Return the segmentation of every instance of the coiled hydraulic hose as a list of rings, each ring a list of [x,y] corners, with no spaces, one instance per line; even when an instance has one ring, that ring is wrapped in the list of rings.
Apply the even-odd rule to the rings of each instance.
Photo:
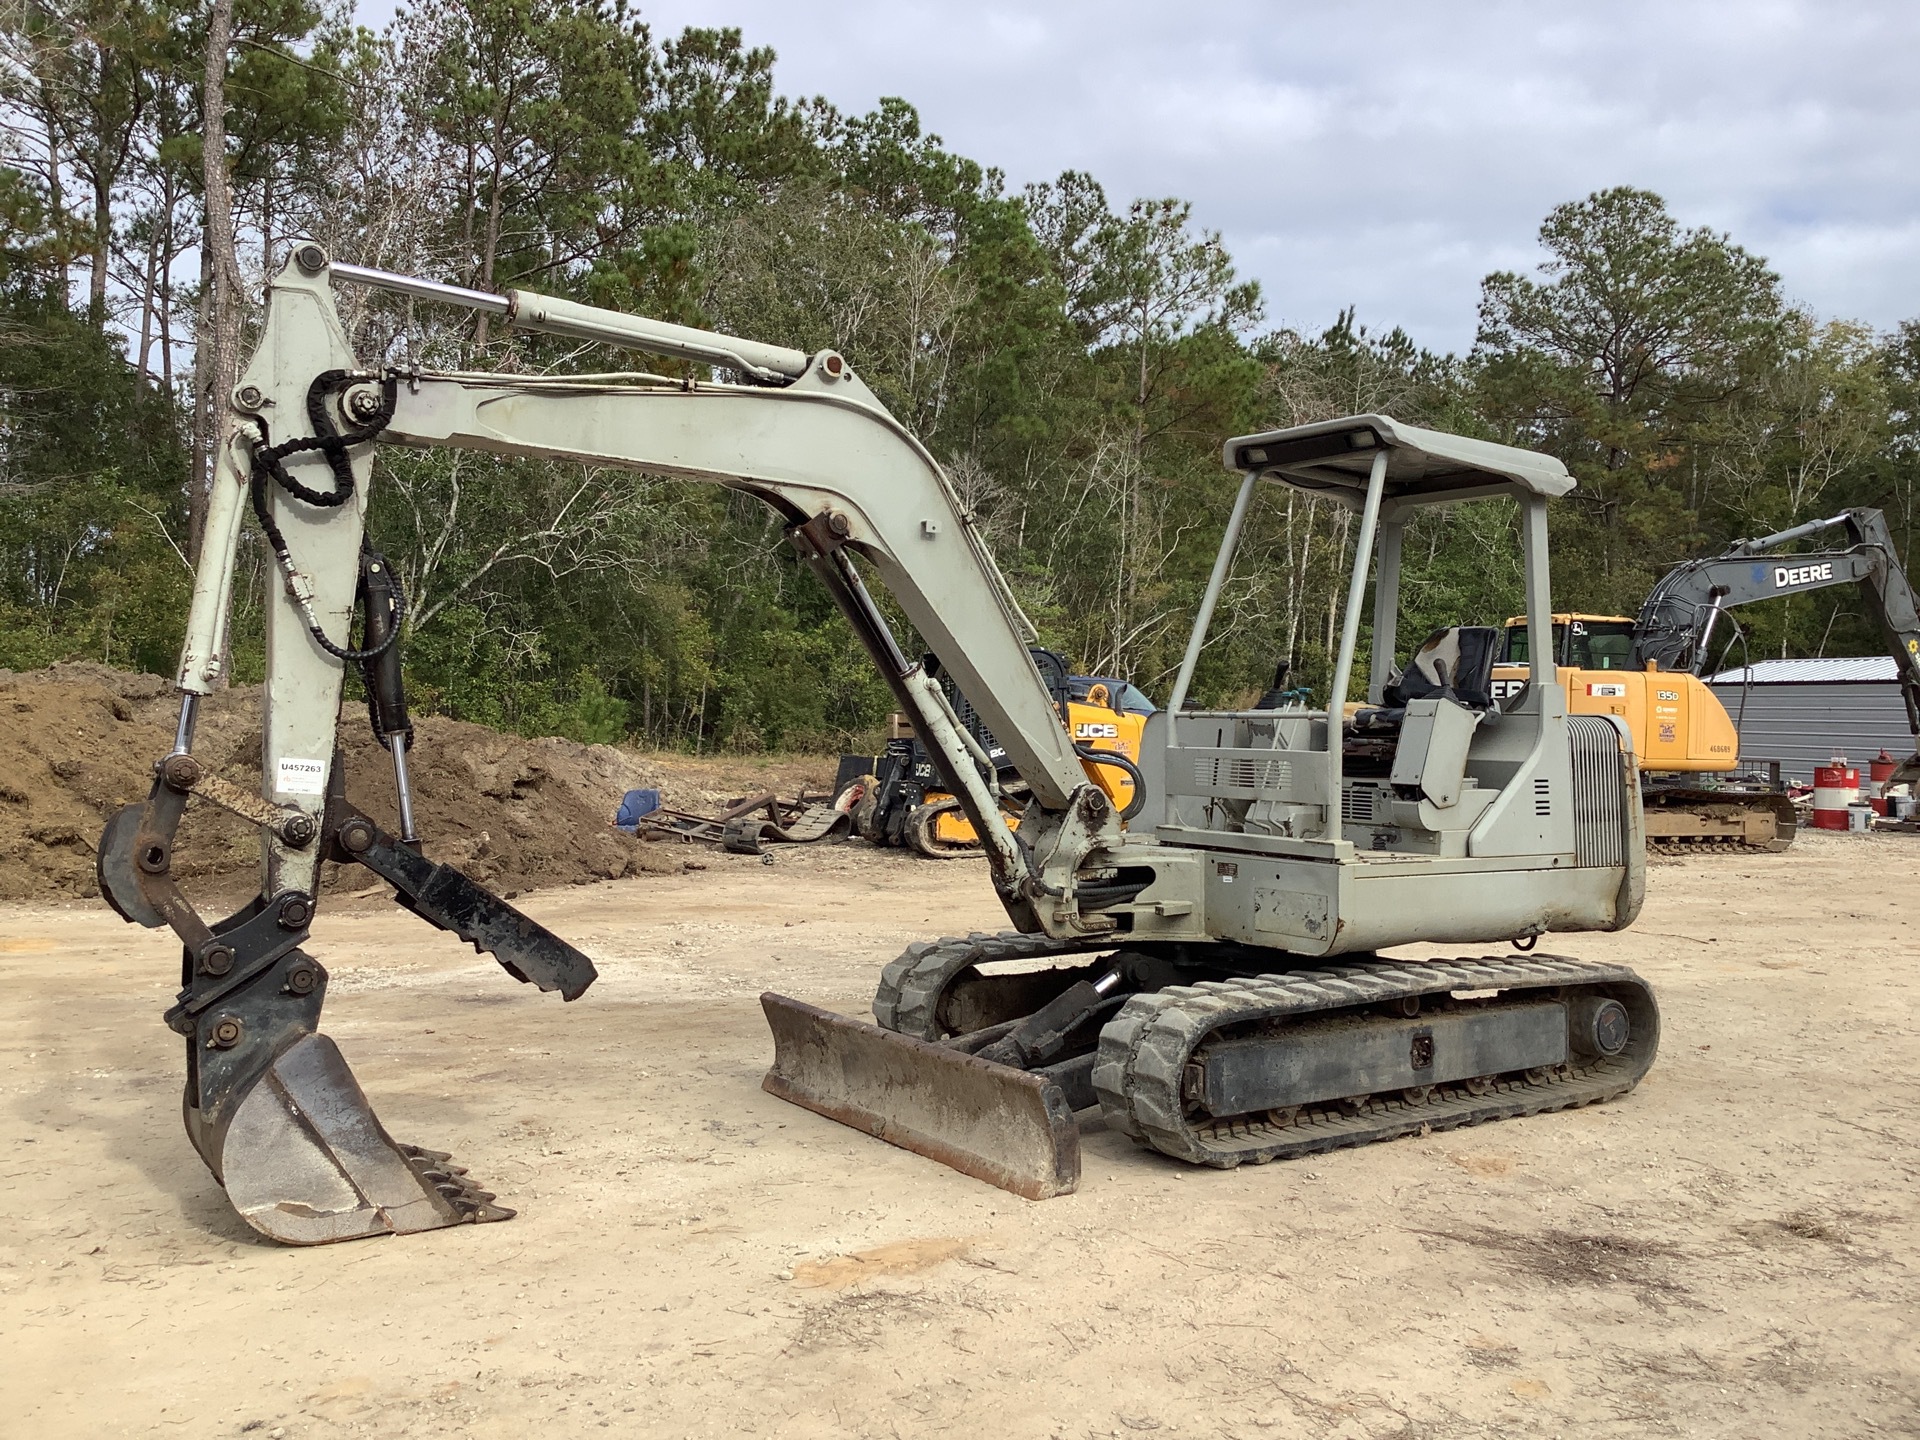
[[[1128,775],[1133,785],[1132,797],[1119,813],[1120,822],[1126,823],[1138,815],[1144,806],[1146,798],[1146,788],[1143,774],[1131,760],[1118,752],[1098,749],[1089,744],[1074,744],[1075,753],[1085,761],[1120,769]]]
[[[397,575],[390,575],[392,609],[390,626],[375,645],[361,649],[335,644],[325,633],[312,607],[312,584],[293,562],[285,536],[273,519],[267,501],[267,482],[269,478],[295,500],[319,508],[336,508],[348,502],[356,491],[349,453],[352,446],[372,441],[392,420],[397,396],[397,376],[390,372],[381,377],[381,407],[365,423],[342,435],[327,412],[328,396],[352,384],[377,378],[369,374],[345,370],[330,370],[317,375],[307,391],[307,413],[315,435],[271,444],[267,423],[259,419],[259,441],[253,446],[249,490],[253,511],[283,573],[289,593],[300,608],[312,637],[326,652],[345,662],[364,663],[380,658],[396,641],[404,619],[406,603]],[[294,478],[283,463],[288,456],[317,450],[324,454],[336,485],[331,492],[316,491]]]

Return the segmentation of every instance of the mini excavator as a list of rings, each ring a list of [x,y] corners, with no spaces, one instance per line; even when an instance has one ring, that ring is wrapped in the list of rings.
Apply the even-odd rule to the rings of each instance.
[[[373,448],[380,443],[563,459],[719,484],[761,498],[852,625],[978,836],[1012,931],[914,945],[883,970],[870,1024],[772,993],[761,997],[776,1048],[767,1091],[1035,1199],[1079,1183],[1079,1113],[1181,1162],[1224,1168],[1601,1101],[1631,1090],[1654,1060],[1660,1021],[1650,988],[1625,967],[1532,953],[1542,933],[1624,928],[1642,904],[1641,802],[1631,735],[1616,716],[1570,716],[1551,661],[1547,509],[1574,482],[1552,458],[1365,415],[1230,440],[1223,457],[1239,488],[1168,708],[1147,721],[1138,761],[1076,742],[1028,650],[1035,638],[968,513],[927,450],[890,415],[837,352],[807,353],[522,292],[494,295],[332,262],[318,245],[300,244],[273,283],[259,345],[231,398],[232,436],[220,451],[178,680],[181,723],[146,800],[112,818],[100,845],[100,887],[121,915],[182,940],[182,991],[165,1019],[185,1040],[187,1134],[242,1216],[277,1241],[315,1243],[505,1218],[509,1213],[444,1153],[392,1140],[319,1020],[327,974],[307,953],[323,857],[367,866],[416,914],[493,954],[512,977],[578,999],[595,977],[588,957],[420,848],[406,780],[410,733],[398,659],[405,597],[362,529]],[[1365,707],[1205,710],[1184,705],[1252,503],[1278,485],[1352,508],[1358,534],[1331,694],[1347,694],[1371,570],[1373,657]],[[1500,702],[1492,692],[1496,630],[1470,625],[1436,631],[1394,668],[1402,535],[1422,507],[1483,501],[1515,505],[1534,657],[1525,687]],[[505,326],[677,358],[713,380],[630,372],[565,377],[385,369],[360,364],[335,312],[336,282],[487,312]],[[237,541],[250,510],[282,578],[268,602],[263,793],[257,797],[215,777],[191,753],[198,703],[219,681]],[[172,854],[182,812],[195,796],[257,824],[264,849],[260,894],[234,915],[208,922],[178,888]],[[336,734],[346,666],[359,666],[398,787],[397,835],[347,803]],[[1027,791],[1017,829],[1003,817],[997,767],[920,660],[909,659],[866,587],[879,580],[1013,762]],[[1512,943],[1518,952],[1419,962],[1380,956],[1391,946]],[[1126,828],[1099,768],[1117,767],[1134,787]]]

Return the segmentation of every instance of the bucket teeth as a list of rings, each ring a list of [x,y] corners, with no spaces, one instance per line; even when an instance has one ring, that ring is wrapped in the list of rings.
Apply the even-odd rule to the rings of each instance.
[[[317,1244],[389,1233],[403,1233],[512,1218],[513,1211],[494,1204],[494,1195],[479,1188],[447,1152],[400,1144],[388,1137],[334,1043],[324,1035],[308,1034],[280,1054],[235,1106],[220,1145],[220,1171],[234,1207],[250,1224],[272,1238],[288,1244]]]
[[[452,1162],[451,1153],[407,1145],[396,1147],[426,1184],[458,1213],[459,1219],[451,1223],[480,1223],[511,1218],[516,1212],[492,1203],[496,1197],[494,1192],[479,1189],[476,1184],[468,1179],[469,1168]]]

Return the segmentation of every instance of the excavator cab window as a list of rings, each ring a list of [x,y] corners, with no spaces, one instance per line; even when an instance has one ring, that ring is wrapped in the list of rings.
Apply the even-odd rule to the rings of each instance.
[[[1120,713],[1146,715],[1156,713],[1158,707],[1140,690],[1130,682],[1111,676],[1069,676],[1068,681],[1070,700],[1099,705]]]
[[[1583,670],[1623,670],[1629,668],[1633,643],[1633,621],[1577,620],[1552,625],[1553,643],[1557,664]],[[1506,627],[1502,665],[1525,666],[1531,660],[1525,624],[1510,624]]]
[[[1592,670],[1621,670],[1629,667],[1633,641],[1633,626],[1631,622],[1585,621],[1575,620],[1567,627],[1555,626],[1555,646],[1560,650],[1563,663],[1577,669]],[[1568,631],[1563,641],[1562,631]]]

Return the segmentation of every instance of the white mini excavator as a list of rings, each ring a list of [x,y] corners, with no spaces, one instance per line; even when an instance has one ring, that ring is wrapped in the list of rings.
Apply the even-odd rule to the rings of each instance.
[[[1076,742],[1028,650],[1035,638],[967,512],[928,451],[883,408],[839,353],[804,353],[519,291],[498,296],[341,264],[304,243],[272,283],[261,342],[232,397],[232,438],[221,450],[180,667],[180,728],[147,799],[111,820],[99,848],[102,892],[127,920],[171,928],[184,944],[182,989],[166,1020],[186,1040],[188,1136],[244,1218],[278,1241],[313,1243],[507,1217],[447,1154],[392,1141],[319,1021],[327,974],[306,952],[322,858],[366,865],[415,913],[492,953],[513,977],[577,999],[595,978],[589,958],[420,848],[406,779],[410,728],[399,668],[405,597],[362,529],[374,445],[450,447],[619,467],[723,485],[764,499],[854,628],[976,830],[1012,932],[917,944],[884,968],[869,1024],[768,993],[772,1093],[1035,1199],[1075,1188],[1082,1114],[1178,1161],[1223,1168],[1605,1100],[1631,1089],[1654,1060],[1660,1020],[1649,988],[1628,969],[1531,952],[1542,933],[1626,927],[1640,908],[1644,870],[1639,787],[1629,732],[1614,716],[1570,716],[1551,661],[1547,505],[1573,482],[1552,458],[1365,415],[1231,440],[1224,451],[1239,490],[1171,699],[1147,725],[1138,762]],[[1189,709],[1187,694],[1251,504],[1276,484],[1352,507],[1358,536],[1328,708]],[[1436,631],[1395,668],[1401,539],[1420,506],[1509,501],[1516,510],[1534,660],[1527,685],[1497,701],[1491,676],[1498,632],[1480,625]],[[673,357],[722,382],[630,373],[549,377],[368,368],[353,355],[333,304],[338,282],[486,311],[506,326]],[[238,539],[249,511],[275,556],[281,582],[268,602],[263,795],[222,782],[192,755],[197,704],[219,681]],[[256,823],[264,846],[260,894],[237,914],[209,923],[176,885],[172,851],[183,810],[192,796]],[[335,734],[346,666],[359,666],[398,787],[397,833],[347,804]],[[880,580],[1014,763],[1028,796],[1016,828],[1004,818],[998,768],[870,599],[865,576]],[[1418,962],[1381,958],[1392,946],[1512,943],[1520,953]],[[1366,705],[1344,714],[1371,572],[1372,660]]]

